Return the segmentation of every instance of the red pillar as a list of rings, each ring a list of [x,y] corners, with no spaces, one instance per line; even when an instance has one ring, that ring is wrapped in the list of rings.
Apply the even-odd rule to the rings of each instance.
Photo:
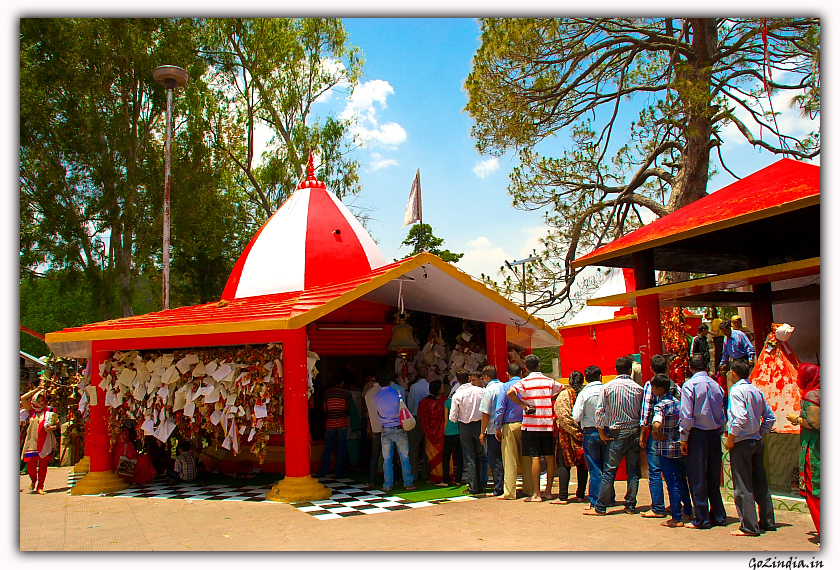
[[[97,351],[93,355],[93,362],[92,383],[96,385],[97,403],[90,407],[90,422],[91,472],[111,471],[110,458],[110,440],[108,430],[109,413],[105,405],[105,391],[98,385],[102,377],[99,372],[101,364],[110,358],[110,353]]]
[[[658,294],[636,297],[638,318],[637,323],[637,331],[643,378],[646,380],[652,377],[653,373],[650,360],[651,356],[662,353],[661,317]],[[633,254],[634,272],[636,291],[656,287],[655,274],[652,251],[644,251]]]
[[[92,373],[91,382],[96,388],[97,400],[96,405],[91,405],[89,421],[87,425],[86,442],[88,449],[86,453],[90,458],[90,471],[71,489],[71,494],[76,495],[95,494],[118,491],[128,488],[129,484],[111,470],[110,443],[108,428],[109,412],[105,405],[105,391],[98,386],[102,378],[99,366],[110,358],[110,352],[97,350],[95,346],[92,355]]]
[[[753,330],[755,337],[755,349],[757,355],[762,349],[766,336],[770,333],[770,329],[773,322],[773,316],[772,303],[768,300],[760,300],[750,305],[751,312],[752,316]],[[772,291],[772,285],[768,283],[753,286],[753,292],[757,294],[769,296]]]
[[[499,380],[504,383],[508,380],[507,370],[508,366],[508,358],[506,334],[506,327],[504,324],[487,322],[485,325],[486,341],[488,358],[488,364],[496,367]]]
[[[286,473],[284,479],[278,482],[266,496],[266,499],[281,502],[292,502],[322,500],[328,499],[333,492],[311,476],[310,463],[310,435],[308,423],[308,400],[307,341],[305,328],[283,331],[280,336],[283,346],[285,458]]]
[[[308,423],[308,396],[307,350],[305,328],[292,330],[283,343],[284,373],[284,413],[286,460],[286,477],[310,476],[310,435]]]

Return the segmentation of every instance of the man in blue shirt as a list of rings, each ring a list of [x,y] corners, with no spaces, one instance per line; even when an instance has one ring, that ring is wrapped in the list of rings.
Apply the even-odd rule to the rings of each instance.
[[[723,346],[723,354],[721,362],[721,371],[725,372],[730,361],[754,362],[755,358],[755,350],[753,345],[744,333],[733,328],[729,320],[721,322],[720,328],[725,336]]]
[[[584,376],[587,383],[578,395],[573,408],[573,419],[580,423],[584,434],[583,441],[584,457],[589,475],[589,504],[585,510],[594,509],[600,490],[603,470],[608,459],[609,445],[601,440],[595,421],[596,410],[600,404],[601,396],[604,386],[602,382],[602,371],[598,366],[592,365],[585,369]],[[614,495],[609,504],[613,504]]]
[[[521,433],[521,425],[523,417],[523,408],[511,401],[507,394],[510,388],[520,381],[521,368],[519,364],[511,363],[508,368],[509,381],[504,383],[497,399],[495,411],[496,439],[501,442],[501,446],[504,475],[503,494],[499,498],[509,500],[516,500],[516,482],[518,471],[522,471],[523,491],[526,496],[532,496],[534,491],[534,483],[531,468],[531,458],[522,456]]]
[[[730,451],[730,459],[736,509],[741,523],[739,530],[730,532],[735,536],[758,536],[761,531],[776,531],[773,505],[764,464],[764,445],[761,436],[770,432],[775,422],[775,418],[762,392],[751,384],[748,378],[750,371],[748,364],[735,360],[730,367],[731,380],[738,379],[731,389],[729,395],[728,418],[728,432],[725,444],[726,449]],[[759,516],[756,518],[756,503]]]
[[[720,478],[722,462],[722,454],[720,437],[726,421],[723,403],[724,399],[723,389],[707,374],[707,364],[704,354],[694,354],[689,361],[693,376],[683,384],[680,414],[680,445],[682,454],[686,457],[686,466],[694,504],[694,517],[692,522],[685,525],[685,528],[704,529],[725,524],[726,515],[720,491]]]
[[[501,441],[495,437],[498,427],[495,421],[497,402],[504,385],[499,381],[496,366],[488,365],[482,369],[483,379],[486,385],[480,406],[482,414],[482,420],[480,440],[485,447],[489,466],[493,473],[494,481],[493,496],[503,496],[503,491],[504,470],[502,456]]]
[[[403,399],[401,395],[391,384],[390,374],[386,371],[382,371],[378,374],[377,379],[381,388],[373,399],[382,427],[381,440],[385,482],[382,490],[386,492],[392,491],[394,484],[393,455],[395,446],[400,458],[404,484],[407,491],[416,489],[409,459],[409,445],[407,433],[403,430],[399,419],[400,403]]]

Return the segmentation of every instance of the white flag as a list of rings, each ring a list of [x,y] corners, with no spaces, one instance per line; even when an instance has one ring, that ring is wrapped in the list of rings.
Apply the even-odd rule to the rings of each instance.
[[[420,173],[418,169],[412,185],[404,219],[404,227],[417,222],[421,220],[422,216],[422,201],[421,196]]]

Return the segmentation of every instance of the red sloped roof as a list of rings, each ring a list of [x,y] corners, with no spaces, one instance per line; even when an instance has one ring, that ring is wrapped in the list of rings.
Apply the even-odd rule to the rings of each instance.
[[[96,340],[133,337],[156,337],[213,332],[244,332],[268,328],[291,329],[298,328],[322,316],[318,309],[386,273],[416,260],[414,256],[376,269],[367,274],[344,282],[317,287],[304,291],[288,292],[215,302],[100,322],[46,334],[48,342],[63,342],[77,340]],[[306,322],[299,322],[295,317],[305,316]],[[330,307],[326,313],[333,310],[337,307]]]
[[[571,262],[574,267],[582,267],[599,263],[617,257],[667,244],[676,241],[820,203],[820,167],[785,158],[664,217]]]

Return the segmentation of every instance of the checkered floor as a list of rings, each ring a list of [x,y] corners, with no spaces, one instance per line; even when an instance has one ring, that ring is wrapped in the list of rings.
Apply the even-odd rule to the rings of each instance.
[[[334,492],[329,500],[291,503],[293,507],[318,519],[323,520],[425,507],[450,502],[473,500],[478,498],[466,495],[459,497],[413,502],[397,496],[391,496],[382,491],[363,484],[358,484],[350,479],[335,479],[324,477],[317,479]],[[158,478],[149,483],[134,485],[123,491],[107,494],[107,496],[131,498],[209,500],[263,502],[271,486],[247,486],[236,487],[227,485],[173,484],[167,480]],[[72,488],[83,475],[77,475],[71,472],[68,478],[68,486]]]

